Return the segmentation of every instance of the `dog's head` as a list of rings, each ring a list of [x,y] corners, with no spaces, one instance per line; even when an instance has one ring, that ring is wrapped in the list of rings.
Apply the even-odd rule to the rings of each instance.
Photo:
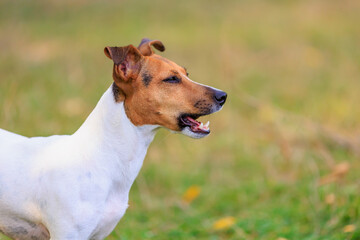
[[[199,84],[189,79],[186,69],[169,60],[153,53],[152,46],[163,52],[165,48],[161,41],[155,40],[143,39],[138,48],[131,45],[123,47],[106,47],[104,50],[106,56],[113,60],[114,64],[113,69],[113,76],[114,80],[113,89],[114,97],[117,102],[124,101],[125,110],[128,117],[133,124],[139,126],[147,124],[162,126],[171,130],[179,132],[194,138],[202,138],[210,133],[209,126],[195,120],[201,116],[210,114],[220,110],[225,102],[227,97],[226,93],[211,87]]]

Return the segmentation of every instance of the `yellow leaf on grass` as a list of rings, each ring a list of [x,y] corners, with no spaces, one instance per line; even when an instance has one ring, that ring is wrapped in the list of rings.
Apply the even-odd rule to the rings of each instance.
[[[335,194],[331,193],[331,194],[326,195],[325,199],[325,203],[329,205],[330,205],[334,204],[335,200],[336,199]]]
[[[229,217],[225,217],[218,220],[213,224],[213,229],[216,230],[222,230],[230,228],[231,226],[235,224],[235,218],[230,216]]]
[[[321,178],[319,182],[319,185],[323,185],[338,181],[339,180],[343,178],[348,172],[350,168],[350,164],[347,162],[342,162],[334,166],[331,173]]]
[[[349,224],[351,225],[346,225],[343,229],[344,232],[347,233],[354,232],[356,228],[355,225]]]
[[[333,170],[333,174],[338,177],[342,177],[348,172],[350,168],[350,164],[347,162],[342,162],[336,165],[335,166]]]
[[[287,240],[287,239],[282,237],[278,237],[277,240]]]
[[[192,186],[191,186],[187,189],[183,195],[183,201],[187,203],[190,203],[199,196],[200,192],[200,190],[201,190],[199,186],[194,185]]]

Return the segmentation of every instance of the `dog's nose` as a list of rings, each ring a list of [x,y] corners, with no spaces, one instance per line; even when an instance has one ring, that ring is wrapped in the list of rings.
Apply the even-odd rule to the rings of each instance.
[[[216,90],[215,95],[214,93],[214,97],[216,101],[216,102],[222,106],[226,101],[227,97],[227,93],[219,90]]]

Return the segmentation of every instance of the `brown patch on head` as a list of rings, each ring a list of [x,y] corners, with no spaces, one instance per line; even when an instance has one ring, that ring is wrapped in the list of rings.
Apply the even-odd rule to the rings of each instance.
[[[109,47],[105,48],[105,54],[114,61],[113,75],[114,81],[113,90],[116,102],[124,101],[125,109],[127,115],[133,124],[138,126],[148,124],[155,125],[159,125],[175,131],[181,130],[179,123],[179,117],[184,114],[190,114],[198,116],[212,113],[216,104],[214,100],[214,89],[196,83],[188,79],[186,69],[171,61],[158,55],[152,53],[151,46],[157,44],[150,40],[143,42],[139,45],[139,50],[131,45],[124,47]],[[150,47],[151,53],[148,52]]]
[[[153,77],[152,75],[147,72],[144,72],[142,75],[142,80],[145,86],[147,87],[150,83]]]

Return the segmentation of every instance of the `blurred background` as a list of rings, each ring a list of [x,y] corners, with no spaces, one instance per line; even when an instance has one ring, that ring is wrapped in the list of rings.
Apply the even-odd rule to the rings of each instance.
[[[360,239],[360,161],[360,2],[356,0],[274,0],[172,1],[158,0],[150,1],[130,0],[120,1],[80,0],[22,1],[0,0],[0,128],[28,136],[60,134],[71,134],[76,131],[95,106],[100,97],[112,82],[112,63],[103,53],[104,46],[138,45],[142,37],[161,40],[167,49],[162,55],[187,68],[193,80],[225,90],[230,95],[222,111],[203,119],[211,121],[212,134],[203,140],[195,140],[161,129],[150,147],[142,169],[131,190],[129,209],[109,239],[264,239],[268,240],[313,239]]]

